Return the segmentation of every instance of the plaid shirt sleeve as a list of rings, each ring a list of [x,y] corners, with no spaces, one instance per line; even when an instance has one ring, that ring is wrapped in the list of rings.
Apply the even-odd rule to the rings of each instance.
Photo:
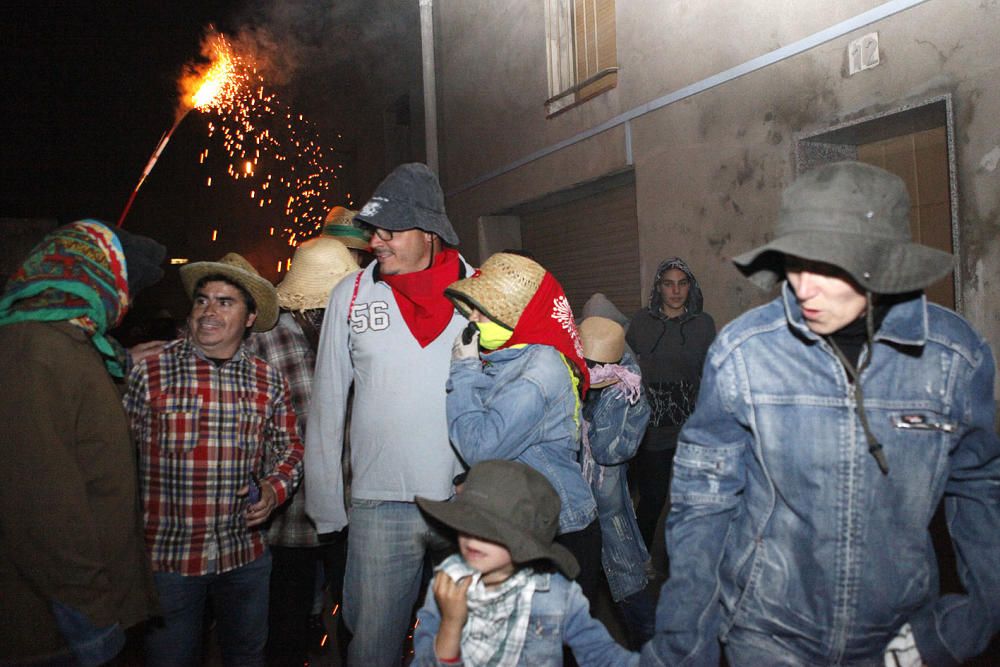
[[[145,364],[141,362],[132,366],[128,376],[126,392],[123,398],[123,405],[129,420],[134,443],[140,443],[149,441],[149,395]]]
[[[277,376],[274,383],[282,388],[274,394],[270,411],[271,417],[266,426],[265,433],[265,446],[268,451],[265,459],[274,463],[265,478],[275,492],[278,505],[284,503],[293,492],[302,479],[302,461],[304,449],[298,431],[296,415],[291,402],[290,393],[287,382],[274,370],[270,371]]]

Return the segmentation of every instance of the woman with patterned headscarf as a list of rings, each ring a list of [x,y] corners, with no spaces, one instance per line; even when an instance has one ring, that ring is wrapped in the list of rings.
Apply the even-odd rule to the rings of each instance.
[[[0,491],[0,663],[101,664],[115,656],[125,643],[123,629],[147,618],[155,605],[142,537],[136,485],[135,455],[116,383],[125,374],[126,352],[107,332],[122,320],[134,293],[159,279],[165,248],[154,241],[86,219],[61,227],[44,237],[9,280],[0,302],[0,444],[9,469]]]

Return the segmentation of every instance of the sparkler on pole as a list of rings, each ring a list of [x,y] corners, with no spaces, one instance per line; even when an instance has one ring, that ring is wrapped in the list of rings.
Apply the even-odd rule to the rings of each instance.
[[[275,204],[281,207],[286,223],[280,229],[280,234],[289,236],[289,245],[294,246],[296,235],[308,235],[319,230],[329,207],[328,195],[336,189],[337,170],[344,169],[321,145],[314,125],[280,101],[267,87],[256,61],[239,53],[223,34],[211,29],[201,44],[205,64],[199,67],[189,66],[180,83],[180,109],[172,127],[163,135],[149,159],[119,218],[118,227],[122,225],[138,192],[176,129],[192,109],[213,114],[208,126],[208,138],[217,137],[225,154],[231,159],[226,173],[235,181],[245,182],[249,196],[261,208]],[[199,161],[204,165],[209,152],[207,147],[199,154]],[[207,187],[212,187],[212,176],[206,176]],[[347,192],[347,205],[353,204]]]
[[[179,115],[173,125],[161,138],[142,172],[137,184],[132,191],[120,216],[117,223],[117,227],[121,227],[140,188],[156,163],[166,145],[174,132],[190,110],[189,108]]]
[[[234,94],[234,57],[230,46],[221,35],[213,31],[204,49],[211,59],[210,66],[203,72],[193,72],[180,83],[186,94],[182,98],[183,107],[172,126],[162,137],[150,157],[117,222],[117,227],[121,227],[140,188],[155,165],[162,152],[173,134],[183,120],[192,109],[205,110],[230,100]]]

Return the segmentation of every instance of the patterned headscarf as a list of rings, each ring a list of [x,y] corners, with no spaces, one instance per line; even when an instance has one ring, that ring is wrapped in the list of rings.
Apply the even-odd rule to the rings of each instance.
[[[550,272],[546,271],[538,288],[525,308],[513,330],[511,338],[502,345],[500,349],[511,347],[522,344],[541,344],[553,346],[578,370],[580,382],[578,397],[585,396],[590,384],[589,372],[583,356],[583,349],[570,305],[562,287]]]
[[[121,244],[111,228],[95,220],[83,220],[58,228],[43,238],[8,282],[0,303],[0,326],[23,321],[67,321],[81,328],[89,334],[94,345],[103,356],[109,373],[115,377],[124,377],[125,351],[115,340],[104,335],[119,323],[127,310],[129,297],[125,259]]]

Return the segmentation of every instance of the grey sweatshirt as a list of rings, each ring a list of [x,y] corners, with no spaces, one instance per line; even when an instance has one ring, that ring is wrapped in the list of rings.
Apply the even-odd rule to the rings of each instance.
[[[321,332],[305,448],[306,509],[321,534],[342,529],[347,523],[341,462],[348,393],[353,382],[354,394],[350,430],[352,483],[351,496],[356,499],[413,502],[415,494],[435,500],[447,499],[452,493],[452,480],[462,467],[449,442],[445,403],[452,344],[468,321],[456,311],[445,331],[423,349],[408,329],[387,282],[374,282],[375,262],[360,273],[346,277],[333,289]],[[468,274],[473,270],[463,259]]]

